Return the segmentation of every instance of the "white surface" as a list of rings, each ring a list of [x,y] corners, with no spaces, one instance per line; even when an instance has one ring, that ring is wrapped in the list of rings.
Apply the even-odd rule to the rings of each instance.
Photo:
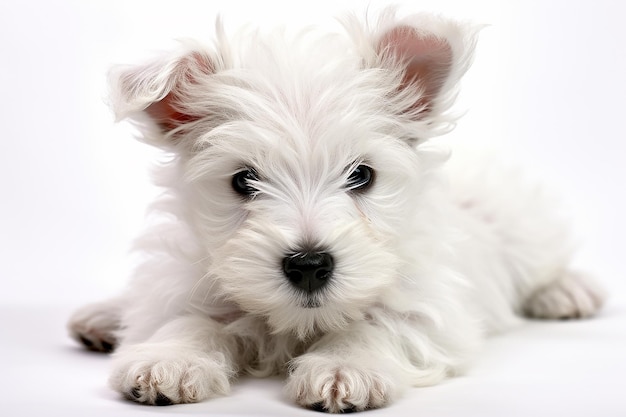
[[[312,414],[292,406],[282,395],[279,381],[246,380],[234,389],[234,396],[201,404],[160,408],[140,407],[120,400],[106,386],[108,359],[80,351],[65,337],[64,322],[72,308],[113,294],[122,286],[129,266],[125,254],[131,240],[142,225],[143,209],[155,192],[147,183],[146,168],[156,153],[131,139],[132,132],[125,124],[115,125],[105,103],[105,70],[113,63],[135,61],[136,55],[171,46],[170,38],[211,35],[215,13],[221,12],[230,28],[247,21],[270,23],[328,22],[339,10],[362,10],[365,2],[340,0],[311,2],[259,1],[42,1],[0,2],[0,107],[0,280],[0,368],[1,416],[118,416],[144,414],[287,415]],[[491,340],[470,374],[436,387],[412,391],[396,405],[371,415],[424,416],[521,415],[626,416],[623,376],[626,372],[626,283],[623,263],[626,203],[626,124],[623,120],[626,93],[625,4],[618,1],[503,1],[431,0],[406,8],[432,10],[493,25],[483,30],[474,67],[466,78],[460,107],[470,109],[452,137],[474,143],[496,143],[561,193],[582,245],[575,263],[601,277],[615,300],[597,321],[533,324]]]
[[[365,412],[367,416],[493,417],[532,416],[603,417],[626,416],[623,376],[626,372],[626,306],[620,303],[609,305],[600,317],[592,320],[560,322],[531,322],[502,336],[490,339],[483,352],[467,375],[451,379],[438,386],[411,390],[401,399],[387,408]],[[65,336],[64,323],[69,310],[67,306],[27,307],[0,307],[0,330],[2,337],[2,366],[0,415],[14,417],[28,416],[65,417],[81,416],[109,417],[173,415],[258,416],[319,416],[323,414],[298,408],[283,395],[281,380],[244,378],[235,385],[231,396],[199,403],[162,407],[138,405],[122,399],[106,386],[109,362],[108,355],[84,351]]]

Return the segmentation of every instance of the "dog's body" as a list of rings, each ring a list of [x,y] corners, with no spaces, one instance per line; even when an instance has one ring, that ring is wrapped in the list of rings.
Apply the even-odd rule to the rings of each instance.
[[[167,190],[154,209],[165,215],[138,244],[148,256],[122,297],[79,310],[70,321],[71,334],[93,350],[116,350],[111,386],[132,400],[152,404],[192,402],[227,393],[236,374],[266,375],[287,372],[287,393],[299,404],[332,412],[381,407],[410,386],[430,385],[461,371],[487,334],[509,327],[522,315],[550,318],[589,316],[601,306],[602,293],[590,279],[569,270],[567,234],[540,198],[509,180],[489,181],[486,174],[469,180],[463,171],[446,180],[446,155],[427,139],[445,133],[454,121],[450,113],[459,80],[470,63],[477,31],[471,27],[424,14],[399,19],[389,10],[370,28],[348,18],[344,23],[350,37],[304,33],[290,41],[282,34],[246,33],[227,41],[220,30],[215,48],[188,45],[185,51],[148,65],[116,72],[115,108],[119,117],[131,117],[140,124],[145,141],[170,151],[173,157],[158,173],[157,182]]]

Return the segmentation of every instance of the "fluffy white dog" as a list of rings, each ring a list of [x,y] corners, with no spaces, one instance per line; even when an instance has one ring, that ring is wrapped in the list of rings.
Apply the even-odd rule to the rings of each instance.
[[[138,243],[146,257],[126,292],[118,298],[84,308],[73,316],[68,327],[74,337],[93,350],[115,351],[110,385],[130,400],[149,404],[187,403],[227,394],[234,377],[244,373],[261,376],[286,373],[286,394],[301,406],[335,412],[381,407],[398,397],[407,387],[429,385],[462,371],[487,334],[512,326],[520,317],[563,318],[590,316],[602,305],[603,294],[592,280],[569,269],[567,234],[547,205],[512,180],[492,181],[493,175],[448,174],[447,154],[430,139],[449,131],[455,121],[450,112],[460,79],[470,64],[478,30],[472,26],[424,14],[401,18],[389,9],[368,25],[352,17],[342,20],[346,33],[323,34],[310,30],[289,37],[284,31],[265,33],[246,29],[228,40],[218,23],[216,42],[210,47],[185,42],[183,50],[141,67],[122,68],[114,73],[113,105],[119,119],[130,118],[139,125],[144,141],[168,151],[172,158],[158,170],[157,183],[166,190],[153,208],[163,216]]]

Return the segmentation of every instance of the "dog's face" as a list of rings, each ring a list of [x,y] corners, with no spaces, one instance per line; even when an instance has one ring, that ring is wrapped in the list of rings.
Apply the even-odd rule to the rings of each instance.
[[[294,331],[302,338],[313,332],[338,329],[363,316],[367,307],[382,301],[402,285],[402,270],[411,248],[422,187],[431,163],[420,150],[420,143],[442,129],[457,79],[464,70],[473,41],[439,21],[395,22],[393,16],[385,16],[373,34],[351,22],[351,43],[338,36],[314,39],[310,33],[292,41],[249,34],[231,42],[224,41],[213,51],[198,46],[152,65],[126,70],[118,74],[117,112],[143,120],[146,139],[176,153],[175,178],[169,179],[178,204],[184,205],[187,217],[211,260],[199,286],[237,304],[243,311],[264,317],[275,332]]]

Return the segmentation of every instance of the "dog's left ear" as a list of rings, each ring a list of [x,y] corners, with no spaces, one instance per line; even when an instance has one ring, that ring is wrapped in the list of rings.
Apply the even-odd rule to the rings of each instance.
[[[402,113],[415,120],[423,120],[433,124],[442,122],[457,96],[459,81],[471,64],[478,31],[482,28],[428,14],[419,14],[398,19],[394,9],[389,9],[380,16],[374,28],[366,27],[354,38],[367,67],[388,69],[396,73],[399,81],[396,93],[403,106]],[[349,24],[349,31],[354,34],[356,25]]]
[[[197,88],[216,72],[216,64],[205,47],[187,43],[180,50],[168,55],[162,56],[145,65],[114,68],[110,73],[111,89],[111,102],[117,120],[130,118],[139,123],[145,139],[151,143],[160,146],[176,145],[177,141],[177,134],[184,126],[206,116],[188,104],[189,98]]]

